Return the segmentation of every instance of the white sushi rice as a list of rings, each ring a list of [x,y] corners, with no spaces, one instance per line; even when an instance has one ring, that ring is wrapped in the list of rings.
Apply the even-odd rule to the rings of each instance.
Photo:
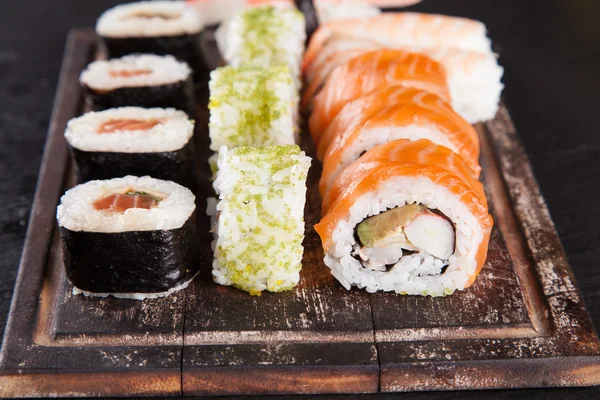
[[[382,182],[377,189],[361,196],[354,203],[345,219],[339,222],[332,235],[330,249],[323,259],[333,274],[344,287],[350,289],[353,285],[371,292],[382,291],[392,291],[403,294],[441,296],[463,289],[477,268],[476,256],[478,248],[484,237],[483,231],[476,218],[458,196],[454,195],[445,188],[437,185],[427,178],[420,178],[397,176]],[[364,267],[352,254],[356,245],[354,232],[356,225],[369,216],[376,215],[386,210],[412,203],[420,203],[431,209],[438,209],[453,222],[456,232],[455,253],[447,260],[440,260],[422,251],[416,254],[403,256],[388,272],[375,270]],[[445,272],[441,273],[444,264],[448,265]]]
[[[306,197],[306,179],[311,160],[296,146],[245,147],[229,150],[223,147],[219,154],[218,171],[214,186],[219,198],[218,203],[209,200],[207,210],[215,222],[213,248],[215,255],[213,266],[213,281],[223,285],[231,285],[256,295],[263,290],[274,291],[289,290],[298,283],[303,251],[302,243],[304,235],[304,209]]]
[[[504,87],[501,81],[504,71],[498,63],[496,55],[490,51],[486,52],[468,52],[445,49],[428,50],[426,54],[442,63],[447,71],[448,84],[454,110],[466,120],[472,124],[493,119],[498,111],[501,93]]]
[[[172,56],[168,55],[140,54],[136,54],[108,60],[98,60],[89,64],[81,74],[80,79],[81,84],[93,89],[101,91],[106,91],[126,87],[135,87],[156,86],[176,83],[185,81],[190,77],[192,72],[187,63],[179,61]],[[147,74],[128,76],[111,76],[110,71],[136,71],[138,70],[150,70],[151,72]]]
[[[296,9],[285,6],[279,7],[265,6],[249,8],[238,12],[229,20],[220,25],[215,35],[218,47],[224,60],[229,64],[235,67],[245,66],[268,67],[282,65],[288,67],[297,89],[301,87],[300,70],[300,65],[304,50],[306,36],[304,15]]]
[[[184,112],[170,108],[165,109],[160,108],[122,107],[96,112],[89,112],[68,122],[65,137],[71,146],[82,151],[97,152],[142,153],[175,151],[184,147],[193,136],[194,128],[194,123]],[[119,130],[109,133],[98,133],[101,126],[108,122],[118,120],[157,120],[161,122],[149,129],[135,130]]]
[[[448,138],[448,137],[433,126],[429,125],[420,126],[418,125],[411,125],[404,127],[394,127],[392,126],[368,129],[361,129],[360,137],[352,143],[345,147],[342,159],[334,171],[327,176],[326,186],[328,190],[335,181],[337,177],[346,167],[359,158],[362,153],[378,145],[390,142],[394,140],[403,139],[414,141],[422,139],[427,139],[434,143],[447,148],[458,154],[458,149]],[[327,158],[324,163],[327,164]]]
[[[81,294],[87,297],[91,297],[106,298],[110,296],[120,299],[126,299],[137,300],[142,301],[148,299],[154,299],[159,298],[166,297],[178,291],[186,289],[189,285],[195,278],[199,272],[197,272],[192,278],[168,290],[163,292],[151,293],[101,293],[86,291],[74,286],[72,291],[73,295],[79,295]]]
[[[214,151],[218,151],[223,145],[229,147],[294,144],[296,140],[296,124],[294,118],[297,107],[297,94],[287,67],[257,68],[253,67],[233,68],[228,66],[211,71],[210,90],[210,112],[209,131],[211,142],[210,148]]]
[[[356,0],[332,0],[328,1],[324,1],[316,2],[315,6],[319,23],[321,24],[337,20],[356,18],[366,18],[375,16],[381,14],[381,10],[378,6],[373,5],[366,1]]]
[[[155,179],[147,176],[143,177],[128,176],[107,180],[97,180],[78,185],[66,192],[61,198],[61,202],[57,209],[57,219],[59,226],[74,231],[97,232],[111,233],[133,231],[168,230],[181,228],[190,217],[195,209],[195,196],[190,190],[174,182]],[[122,213],[112,213],[97,209],[92,205],[95,201],[115,193],[120,193],[130,188],[139,191],[144,191],[167,196],[155,206],[149,209],[141,208],[131,208]]]
[[[183,1],[143,1],[118,5],[104,12],[97,21],[96,31],[100,36],[112,38],[153,37],[199,34],[203,27],[202,22],[197,12]]]

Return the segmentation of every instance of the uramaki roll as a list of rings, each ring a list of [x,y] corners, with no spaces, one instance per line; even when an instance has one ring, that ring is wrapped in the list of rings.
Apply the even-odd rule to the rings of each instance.
[[[382,290],[406,294],[441,296],[469,287],[474,281],[484,264],[493,223],[485,202],[470,184],[452,172],[452,168],[428,163],[427,148],[420,152],[424,157],[423,163],[412,163],[376,161],[336,198],[326,214],[315,227],[322,240],[325,256],[324,261],[341,284],[348,289],[353,285],[371,292]]]
[[[413,141],[405,139],[399,139],[375,147],[369,150],[356,161],[343,170],[323,196],[322,209],[322,215],[324,216],[338,196],[355,181],[383,162],[423,163],[440,166],[450,171],[469,185],[483,203],[487,204],[482,184],[472,176],[472,171],[461,156],[447,148],[436,144],[428,140],[424,139]]]
[[[456,112],[471,123],[488,120],[494,117],[497,111],[501,92],[503,88],[501,81],[504,69],[498,65],[497,57],[492,51],[480,52],[451,48],[438,47],[432,48],[416,48],[409,46],[402,46],[397,49],[422,53],[442,64],[446,70],[452,105]],[[306,86],[302,100],[302,109],[306,110],[312,108],[312,100],[320,91],[330,73],[337,67],[366,52],[387,47],[380,43],[354,37],[340,36],[333,36],[323,49],[318,58],[307,72],[305,76]]]
[[[309,127],[314,140],[318,142],[319,137],[347,102],[351,101],[383,87],[396,86],[418,88],[436,94],[445,101],[451,101],[444,68],[441,64],[422,54],[396,50],[379,50],[365,53],[336,68],[329,76],[323,88],[314,99],[312,114],[309,120]]]
[[[333,35],[346,35],[358,37],[367,40],[373,40],[378,41],[388,47],[395,48],[406,46],[425,48],[441,47],[446,48],[454,48],[471,51],[486,52],[491,51],[491,40],[487,38],[485,25],[481,22],[465,18],[424,13],[406,12],[398,12],[396,13],[385,13],[372,17],[362,19],[358,18],[335,21],[320,25],[312,36],[303,60],[302,71],[306,71],[321,52],[322,48],[326,45]]]
[[[214,258],[212,274],[215,282],[224,285],[231,285],[256,295],[265,290],[278,292],[291,289],[299,282],[303,251],[302,243],[304,236],[304,209],[306,198],[306,181],[311,159],[295,145],[282,146],[240,147],[230,150],[224,147],[220,150],[217,175],[213,186],[219,197],[218,203],[209,199],[208,213],[214,218]]]
[[[211,78],[209,84],[210,93],[209,108],[210,112],[209,131],[211,142],[210,149],[217,153],[223,145],[230,149],[235,147],[296,144],[297,122],[295,118],[297,106],[297,95],[292,78],[287,67],[281,66],[265,68],[251,67],[235,68],[228,66],[218,68],[211,72]]]
[[[450,105],[434,94],[412,88],[390,87],[370,94],[346,105],[327,130],[319,143],[318,154],[324,158],[323,172],[320,183],[320,190],[323,195],[343,170],[365,152],[377,145],[398,139],[407,139],[411,140],[426,139],[448,148],[462,156],[475,177],[479,177],[480,167],[478,163],[479,151],[479,142],[475,129],[455,112]]]
[[[253,67],[266,68],[276,66],[287,66],[298,90],[301,86],[300,65],[305,46],[306,31],[304,15],[294,7],[284,7],[265,5],[256,7],[245,8],[237,12],[228,20],[220,24],[215,34],[215,38],[222,57],[228,64],[234,67]]]

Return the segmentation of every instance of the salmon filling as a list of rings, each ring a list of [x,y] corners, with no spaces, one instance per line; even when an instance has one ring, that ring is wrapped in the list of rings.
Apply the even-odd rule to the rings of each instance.
[[[116,131],[126,131],[145,130],[149,130],[163,121],[159,119],[114,119],[105,122],[98,128],[98,133],[113,133]]]
[[[134,70],[113,70],[109,71],[109,75],[114,78],[123,77],[127,78],[130,77],[145,75],[150,75],[153,71],[150,69],[138,69]]]
[[[385,211],[377,215],[367,218],[357,225],[355,233],[358,239],[353,255],[367,267],[379,269],[383,267],[387,269],[398,263],[403,255],[418,252],[425,252],[442,261],[446,262],[455,251],[455,227],[448,218],[436,210],[431,210],[421,204],[406,204],[406,205]]]
[[[157,195],[142,191],[140,191],[129,188],[123,193],[113,193],[97,200],[92,204],[96,210],[122,213],[129,209],[134,208],[150,209],[157,206],[162,199],[164,198]]]

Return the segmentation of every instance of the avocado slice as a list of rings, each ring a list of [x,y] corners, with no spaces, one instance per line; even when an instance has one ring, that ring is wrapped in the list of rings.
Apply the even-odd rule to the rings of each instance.
[[[404,248],[411,250],[415,249],[407,239],[403,231],[403,227],[409,223],[422,213],[426,212],[427,208],[419,204],[406,204],[406,205],[385,211],[377,215],[367,218],[357,225],[356,232],[359,240],[364,247],[383,247],[393,244],[397,244]]]

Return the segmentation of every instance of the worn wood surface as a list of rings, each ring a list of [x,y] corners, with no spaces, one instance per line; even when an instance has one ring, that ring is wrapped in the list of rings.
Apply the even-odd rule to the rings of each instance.
[[[189,289],[166,299],[141,302],[110,299],[90,299],[69,294],[72,288],[65,279],[55,230],[54,211],[62,190],[74,183],[62,133],[67,120],[81,112],[81,95],[77,83],[78,72],[92,56],[96,38],[88,32],[77,32],[70,37],[27,240],[10,321],[0,359],[0,393],[17,396],[63,395],[68,396],[316,393],[350,393],[439,389],[590,385],[600,383],[599,344],[524,153],[505,108],[485,127],[481,127],[484,182],[496,224],[486,265],[475,285],[466,291],[441,299],[411,297],[380,293],[371,295],[358,290],[346,291],[330,275],[323,263],[320,242],[311,227],[318,219],[320,201],[316,185],[321,170],[317,162],[310,172],[307,214],[306,250],[300,286],[288,293],[251,297],[234,289],[215,285],[210,278],[210,237],[205,229],[200,245],[204,254],[201,274]],[[205,163],[199,160],[200,188],[198,206],[202,210],[209,188]],[[197,139],[200,145],[207,143],[205,106],[199,106]],[[310,155],[314,150],[307,140],[303,145]],[[207,228],[207,220],[199,217],[200,227]]]

